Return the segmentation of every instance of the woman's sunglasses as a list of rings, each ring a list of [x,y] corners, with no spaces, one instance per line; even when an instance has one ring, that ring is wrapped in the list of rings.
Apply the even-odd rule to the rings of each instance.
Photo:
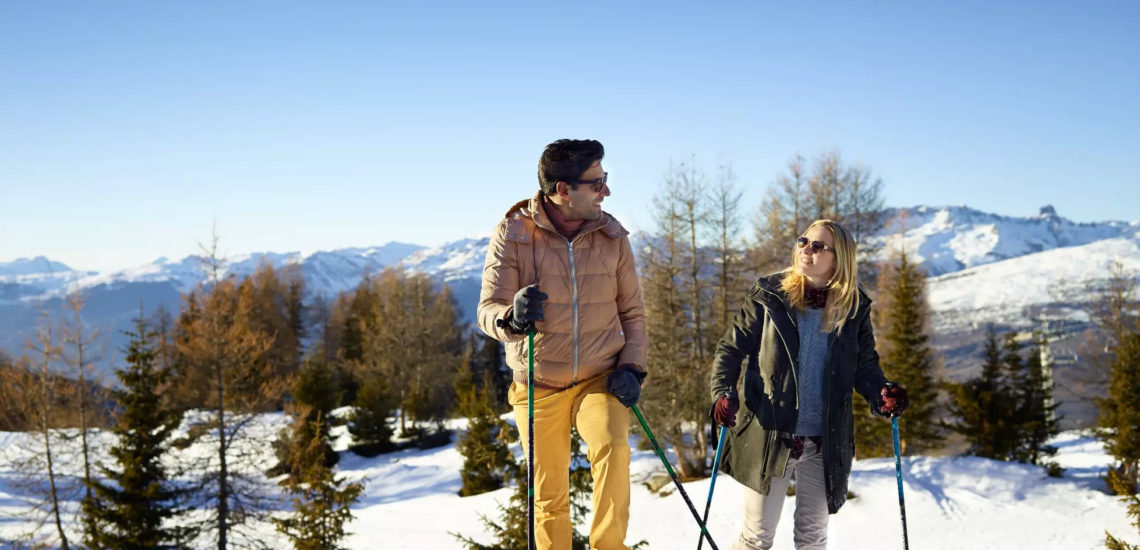
[[[836,252],[834,248],[830,247],[819,241],[810,241],[805,237],[801,236],[796,241],[799,248],[803,248],[810,245],[813,253],[820,253],[824,251]]]

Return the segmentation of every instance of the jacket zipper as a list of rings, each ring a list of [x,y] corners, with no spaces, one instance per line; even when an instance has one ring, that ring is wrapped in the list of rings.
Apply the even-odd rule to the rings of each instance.
[[[575,266],[573,250],[573,241],[567,240],[568,255],[572,290],[572,307],[573,329],[573,361],[571,385],[577,384],[579,365],[579,311],[578,292]]]
[[[781,339],[784,348],[789,360],[789,365],[795,386],[796,386],[796,408],[798,412],[799,403],[798,398],[798,378],[795,371],[796,360],[792,356],[786,340],[780,330],[774,324],[773,326]],[[784,310],[793,328],[798,330],[796,321],[795,320],[788,311],[785,304]],[[772,308],[766,304],[763,305],[770,312]]]
[[[798,390],[798,377],[796,373],[796,362],[792,358],[790,352],[785,343],[785,350],[789,356],[790,364],[790,369],[796,390],[795,394],[796,398],[795,409],[797,412],[797,422],[798,420],[799,399]],[[798,326],[785,304],[784,311],[792,325],[793,328],[796,329],[798,337]]]
[[[825,360],[824,369],[825,380],[824,383],[824,404],[825,410],[823,420],[823,436],[822,434],[823,447],[817,451],[823,455],[831,445],[830,438],[831,431],[830,420],[831,388],[832,383],[831,360],[831,356],[834,351],[833,346],[837,334],[829,334],[828,343],[828,349]],[[830,466],[827,460],[824,461],[825,490],[830,494],[832,483],[830,473]]]
[[[578,376],[579,364],[579,308],[577,283],[573,252],[573,241],[566,238],[555,229],[541,224],[534,220],[536,226],[551,232],[566,241],[567,245],[572,294],[573,347],[572,373],[571,386],[576,385]],[[585,234],[601,229],[604,224],[585,232],[581,232],[574,237],[575,240]]]

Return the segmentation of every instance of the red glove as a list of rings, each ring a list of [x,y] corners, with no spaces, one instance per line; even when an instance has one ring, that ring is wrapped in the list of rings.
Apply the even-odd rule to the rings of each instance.
[[[724,426],[731,427],[735,426],[737,413],[739,409],[739,402],[737,398],[726,395],[722,395],[714,405],[713,416],[716,422]]]
[[[906,390],[894,383],[888,383],[881,388],[880,393],[880,397],[877,408],[877,413],[882,416],[889,417],[896,417],[901,415],[909,405],[909,401]]]

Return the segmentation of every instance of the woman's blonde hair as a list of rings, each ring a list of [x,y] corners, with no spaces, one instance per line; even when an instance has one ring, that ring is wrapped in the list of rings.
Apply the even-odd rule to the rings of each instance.
[[[854,314],[860,303],[856,262],[856,243],[848,231],[835,221],[822,219],[812,223],[801,235],[804,235],[813,228],[821,226],[829,230],[833,236],[835,252],[835,261],[834,272],[827,284],[828,294],[823,317],[824,328],[840,331],[849,317]],[[781,290],[786,294],[791,305],[800,310],[805,309],[804,288],[808,285],[807,278],[799,271],[796,259],[799,249],[797,245],[793,247],[791,267],[787,269],[781,283]]]

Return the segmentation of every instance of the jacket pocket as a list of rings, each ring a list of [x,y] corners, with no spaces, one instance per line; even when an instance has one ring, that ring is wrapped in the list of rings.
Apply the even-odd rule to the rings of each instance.
[[[747,430],[750,425],[755,418],[755,415],[745,407],[741,407],[737,414],[736,425],[733,429],[734,435],[739,436],[743,434],[745,430]]]
[[[772,478],[780,478],[784,476],[790,454],[780,436],[780,432],[773,430],[766,430],[764,434],[765,440],[761,470],[762,475]]]

